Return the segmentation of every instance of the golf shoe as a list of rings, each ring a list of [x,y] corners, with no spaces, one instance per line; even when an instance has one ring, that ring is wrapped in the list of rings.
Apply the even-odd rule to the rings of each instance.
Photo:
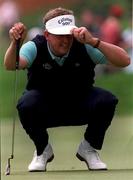
[[[79,144],[78,150],[76,155],[79,160],[84,161],[85,161],[89,170],[107,170],[107,167],[105,163],[104,163],[100,160],[98,152],[85,140],[83,140],[80,145]]]
[[[28,170],[31,172],[42,171],[46,171],[46,167],[47,163],[53,160],[54,156],[52,148],[50,144],[48,144],[41,155],[37,156],[37,152],[35,150],[34,154],[33,159],[30,164],[29,163]]]

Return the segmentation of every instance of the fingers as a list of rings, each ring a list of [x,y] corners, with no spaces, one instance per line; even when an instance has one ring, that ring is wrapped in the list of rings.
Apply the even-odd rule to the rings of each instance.
[[[72,31],[73,36],[80,42],[84,44],[91,44],[93,37],[91,33],[86,29],[88,28],[82,27],[78,28],[74,28]]]
[[[20,39],[21,38],[25,38],[24,33],[25,35],[26,29],[26,27],[20,22],[15,24],[14,25],[11,29],[10,28],[9,34],[11,38],[11,39],[16,40]]]
[[[79,27],[81,28],[74,28],[72,31],[72,33],[77,40],[83,43],[85,43],[86,39],[85,40],[87,29],[83,27]]]
[[[17,40],[20,38],[21,38],[21,36],[18,31],[17,31],[15,27],[13,27],[10,31],[10,33],[16,41]]]

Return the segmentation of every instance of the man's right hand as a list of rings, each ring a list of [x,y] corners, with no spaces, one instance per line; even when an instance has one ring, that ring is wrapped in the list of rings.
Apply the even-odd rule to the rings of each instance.
[[[27,29],[25,25],[23,23],[19,22],[15,24],[14,25],[9,31],[9,35],[12,42],[13,40],[13,42],[19,39],[21,39],[21,42],[22,44],[25,39],[27,34]]]

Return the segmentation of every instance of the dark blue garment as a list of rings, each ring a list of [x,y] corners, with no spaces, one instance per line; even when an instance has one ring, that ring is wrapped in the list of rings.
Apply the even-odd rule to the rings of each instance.
[[[89,57],[83,44],[80,43],[75,40],[74,41],[69,54],[63,65],[59,66],[56,62],[52,60],[47,48],[47,42],[43,36],[38,36],[33,40],[37,47],[37,56],[31,67],[28,70],[28,81],[25,92],[19,100],[17,107],[20,119],[23,126],[27,133],[36,145],[38,155],[42,153],[44,149],[48,142],[47,128],[53,127],[66,126],[72,126],[87,125],[87,128],[84,137],[93,147],[97,149],[101,149],[103,142],[105,133],[107,129],[111,123],[114,113],[116,105],[118,101],[116,97],[111,93],[107,91],[97,87],[93,87],[94,79],[94,71],[95,65]]]
[[[75,97],[79,96],[79,98],[85,95],[85,94],[92,85],[94,82],[94,69],[95,65],[92,61],[90,57],[89,57],[83,44],[80,43],[75,40],[74,41],[69,54],[64,63],[63,66],[59,66],[51,57],[48,51],[47,47],[47,43],[44,37],[45,36],[37,36],[33,41],[35,42],[37,49],[37,56],[31,67],[28,70],[28,81],[27,88],[28,90],[33,89],[37,89],[43,91],[43,93],[47,96],[52,99],[56,97],[59,100],[65,97],[71,97],[72,100]]]
[[[97,149],[101,149],[103,142],[105,133],[112,120],[117,102],[118,102],[117,98],[109,92],[97,87],[92,87],[89,92],[87,97],[78,103],[76,101],[75,104],[70,102],[66,104],[58,102],[58,101],[48,104],[43,93],[37,90],[33,90],[27,91],[24,94],[20,99],[17,106],[21,122],[24,128],[36,145],[37,148],[43,145],[43,149],[48,141],[47,128],[53,127],[66,126],[76,126],[88,124],[85,134],[85,138],[93,147]],[[38,138],[39,135],[39,140]]]

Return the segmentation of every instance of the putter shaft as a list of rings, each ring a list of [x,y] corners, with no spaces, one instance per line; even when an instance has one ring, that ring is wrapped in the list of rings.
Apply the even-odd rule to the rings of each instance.
[[[16,65],[15,76],[15,80],[14,95],[14,107],[16,104],[16,98],[17,84],[17,71],[19,67],[19,55],[20,43],[20,39],[18,39],[16,43]],[[13,130],[12,135],[12,153],[10,158],[8,158],[8,160],[6,168],[5,175],[10,175],[10,168],[11,170],[10,165],[10,160],[14,158],[14,143],[15,129],[15,121],[16,117],[15,110],[14,111],[13,126],[12,132]]]

